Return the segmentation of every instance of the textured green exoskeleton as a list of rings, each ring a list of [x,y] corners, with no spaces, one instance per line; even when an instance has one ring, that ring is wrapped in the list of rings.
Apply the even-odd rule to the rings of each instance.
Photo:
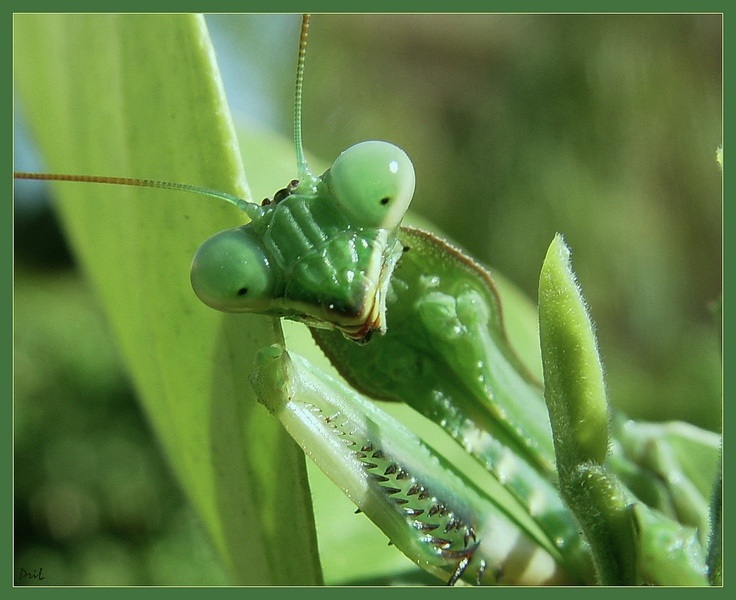
[[[590,552],[578,532],[577,523],[562,501],[556,488],[555,460],[550,427],[540,384],[529,374],[509,344],[504,328],[499,299],[490,275],[482,267],[445,242],[426,232],[403,227],[400,236],[405,251],[393,275],[388,295],[388,332],[360,348],[334,332],[312,329],[313,337],[347,381],[371,398],[405,402],[442,427],[508,489],[547,535],[549,540],[565,558],[566,566],[580,582],[594,582]]]
[[[341,154],[330,169],[321,177],[303,176],[261,206],[251,205],[244,207],[252,222],[242,227],[217,234],[203,244],[194,258],[191,274],[193,290],[206,305],[227,312],[252,312],[297,320],[314,327],[334,327],[355,340],[367,340],[374,331],[385,331],[385,294],[391,274],[402,251],[396,233],[414,192],[414,169],[403,150],[385,142],[370,141],[355,145]]]
[[[344,151],[320,178],[310,172],[303,152],[301,129],[302,87],[309,20],[309,14],[303,16],[297,64],[294,121],[294,138],[299,177],[260,206],[236,201],[251,219],[251,223],[236,229],[217,234],[205,242],[197,252],[192,265],[191,280],[194,291],[205,304],[226,312],[251,312],[296,320],[313,327],[336,329],[353,340],[366,342],[375,331],[385,332],[385,296],[390,278],[402,250],[396,234],[413,195],[415,182],[413,165],[404,151],[388,142],[370,141],[359,143]]]
[[[329,333],[313,330],[315,340],[353,386],[370,396],[386,400],[409,402],[425,415],[442,414],[446,422],[444,426],[454,437],[466,436],[462,431],[475,424],[482,431],[494,430],[494,436],[554,480],[554,452],[547,413],[541,397],[541,386],[526,371],[506,339],[497,292],[488,273],[453,247],[424,231],[404,227],[400,233],[404,254],[391,280],[388,297],[389,327],[385,335],[363,348],[354,348]],[[356,361],[340,360],[342,353],[348,353]]]
[[[392,278],[387,301],[388,332],[364,346],[357,346],[331,331],[311,330],[314,338],[336,367],[354,387],[374,398],[404,401],[442,427],[499,480],[546,534],[561,555],[566,568],[581,582],[593,583],[598,580],[593,570],[591,550],[580,535],[579,523],[558,490],[552,436],[541,385],[531,378],[511,348],[503,328],[501,308],[490,274],[466,256],[430,234],[404,228],[400,235],[405,252]],[[707,490],[690,482],[699,480],[696,468],[684,475],[677,460],[658,461],[659,469],[653,471],[651,454],[633,441],[642,437],[625,433],[644,426],[619,417],[613,434],[620,433],[622,440],[614,439],[606,467],[598,468],[595,475],[581,471],[577,484],[599,480],[589,498],[599,497],[604,489],[623,489],[610,497],[631,532],[630,540],[642,554],[655,551],[648,545],[656,536],[647,534],[643,525],[635,538],[633,518],[624,511],[627,502],[643,507],[623,482],[652,503],[658,524],[668,523],[670,535],[688,547],[693,530],[679,524],[696,528],[707,538]],[[707,480],[711,482],[717,467],[718,437],[698,432],[689,436],[697,446],[692,454]],[[670,456],[684,441],[666,436],[673,426],[652,426],[656,431],[648,429],[648,447]],[[677,560],[694,566],[688,576],[690,582],[703,583],[702,556],[687,552]],[[629,559],[628,583],[650,581],[643,573],[633,573],[634,565]],[[660,581],[682,581],[676,568],[669,574],[660,571]],[[608,446],[594,441],[599,460]],[[625,559],[624,553],[614,554],[614,561]],[[696,430],[683,424],[674,428]]]

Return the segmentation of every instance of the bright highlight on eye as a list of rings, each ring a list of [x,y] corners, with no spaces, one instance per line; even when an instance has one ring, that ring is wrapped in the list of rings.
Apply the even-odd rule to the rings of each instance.
[[[415,185],[415,175],[412,163],[404,151],[394,145],[381,141],[367,141],[355,145],[343,152],[323,177],[344,213],[350,218],[357,227],[367,227],[393,229],[399,225],[412,199]]]

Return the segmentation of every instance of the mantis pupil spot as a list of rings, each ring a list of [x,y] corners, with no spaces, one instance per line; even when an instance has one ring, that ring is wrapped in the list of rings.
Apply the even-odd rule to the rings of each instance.
[[[243,296],[247,294],[248,290],[248,288],[247,287],[243,287],[239,289],[238,288],[237,295],[239,296]]]
[[[389,197],[385,197],[380,200],[380,204],[382,205],[386,205],[390,202],[390,198]]]

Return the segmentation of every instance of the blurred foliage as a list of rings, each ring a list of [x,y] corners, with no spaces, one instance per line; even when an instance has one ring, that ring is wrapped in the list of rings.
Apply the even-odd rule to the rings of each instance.
[[[721,338],[707,307],[720,296],[722,264],[721,176],[713,154],[721,139],[721,17],[717,15],[317,15],[313,20],[306,67],[304,130],[305,146],[329,163],[350,144],[369,138],[387,139],[405,148],[418,170],[414,210],[438,224],[475,257],[505,274],[534,298],[544,252],[556,231],[562,232],[573,250],[576,269],[595,323],[612,403],[639,419],[682,419],[718,431],[721,426]],[[199,525],[170,477],[131,393],[93,297],[64,259],[48,211],[15,219],[15,565],[31,571],[41,564],[64,576],[40,583],[171,584],[218,584],[225,578]],[[285,15],[209,19],[235,113],[291,136],[292,90],[298,18]],[[259,98],[238,95],[238,77],[247,71],[249,80],[263,82]],[[255,57],[253,64],[238,63],[239,56]]]
[[[32,239],[38,239],[37,217],[15,221],[15,448],[14,477],[16,585],[130,585],[221,584],[227,581],[201,524],[184,500],[141,413],[100,310],[87,285],[63,258],[65,248],[57,246],[54,259],[43,243],[32,249]],[[43,228],[50,239],[60,239],[52,223],[47,220]],[[24,578],[23,572],[41,575],[38,579]]]
[[[386,138],[407,150],[417,169],[417,191],[412,208],[435,222],[472,255],[508,276],[534,299],[543,256],[556,231],[563,233],[573,252],[577,272],[597,330],[612,402],[636,418],[678,418],[719,431],[721,411],[719,340],[707,307],[721,291],[721,176],[713,156],[721,141],[721,17],[717,15],[534,15],[442,16],[319,17],[314,20],[305,91],[305,140],[311,150],[329,159],[354,142],[371,137]]]

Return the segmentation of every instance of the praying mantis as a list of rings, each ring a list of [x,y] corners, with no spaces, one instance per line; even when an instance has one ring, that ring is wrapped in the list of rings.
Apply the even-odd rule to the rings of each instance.
[[[396,517],[389,514],[384,515],[385,521],[383,525],[398,536],[407,535],[407,541],[403,543],[397,539],[396,544],[401,544],[406,553],[415,553],[415,560],[429,562],[429,558],[434,557],[439,562],[439,566],[433,567],[437,573],[445,573],[445,578],[453,581],[461,577],[466,577],[470,583],[479,580],[483,582],[494,583],[498,582],[503,583],[542,583],[547,581],[554,582],[559,575],[559,582],[576,583],[591,583],[595,580],[586,558],[587,554],[584,549],[580,555],[572,554],[573,558],[562,558],[550,543],[545,549],[540,541],[544,539],[544,535],[537,537],[538,544],[528,544],[527,550],[531,552],[540,547],[540,556],[544,556],[540,570],[542,574],[538,579],[534,579],[535,574],[532,570],[529,575],[533,577],[528,581],[521,576],[527,574],[517,566],[515,571],[513,561],[506,565],[501,563],[499,557],[493,555],[492,547],[482,546],[475,547],[476,543],[492,541],[497,547],[501,547],[501,540],[511,538],[520,531],[513,528],[513,522],[503,521],[504,525],[510,527],[508,534],[497,539],[493,535],[499,535],[497,531],[485,531],[475,524],[472,535],[467,528],[469,518],[480,518],[478,512],[495,510],[492,505],[487,502],[482,493],[478,493],[459,484],[453,483],[454,479],[446,480],[441,479],[431,486],[428,484],[424,485],[424,478],[432,476],[428,473],[423,472],[427,469],[426,465],[434,459],[427,458],[423,466],[422,461],[410,468],[406,464],[412,454],[417,454],[421,456],[422,451],[416,449],[424,446],[418,445],[414,446],[410,445],[408,449],[402,447],[401,441],[411,439],[402,429],[392,429],[393,425],[382,417],[368,412],[375,409],[366,408],[351,396],[352,392],[339,386],[336,382],[330,379],[323,379],[319,373],[309,366],[305,366],[298,358],[290,359],[281,350],[273,348],[270,344],[276,342],[281,349],[281,340],[272,338],[270,331],[271,324],[267,321],[260,320],[260,324],[256,318],[225,317],[225,322],[212,328],[218,333],[213,341],[208,341],[208,346],[203,345],[204,329],[194,330],[189,330],[186,336],[179,334],[177,340],[181,340],[185,337],[193,337],[201,344],[198,362],[206,363],[209,358],[217,357],[221,360],[228,354],[237,356],[237,360],[233,360],[233,365],[238,365],[229,375],[232,382],[226,386],[231,388],[225,392],[223,400],[222,389],[216,389],[219,400],[226,408],[219,408],[222,412],[223,418],[214,419],[214,415],[208,415],[200,409],[191,410],[187,416],[194,421],[199,420],[199,424],[216,420],[220,426],[230,418],[242,418],[242,411],[245,410],[253,420],[246,423],[238,422],[230,423],[230,431],[223,433],[221,429],[208,431],[204,434],[195,427],[191,429],[199,436],[203,438],[204,446],[209,439],[212,449],[222,451],[222,447],[218,449],[216,441],[219,436],[225,437],[229,436],[234,439],[248,438],[244,435],[245,431],[237,431],[240,429],[254,431],[257,425],[259,436],[258,440],[261,445],[264,437],[273,436],[274,440],[274,448],[289,447],[279,426],[269,415],[259,415],[250,408],[246,410],[238,407],[240,402],[238,395],[246,392],[250,387],[246,372],[249,367],[243,367],[242,364],[252,364],[254,352],[265,348],[266,350],[260,354],[259,365],[254,375],[254,379],[258,382],[256,386],[263,397],[264,393],[268,398],[266,402],[273,412],[280,413],[283,409],[279,403],[286,391],[302,377],[316,376],[316,380],[306,386],[310,390],[322,390],[331,394],[343,401],[348,398],[349,405],[339,408],[344,415],[351,410],[358,412],[351,422],[357,421],[366,414],[371,415],[369,430],[377,427],[379,432],[384,432],[379,437],[389,436],[391,442],[396,444],[395,452],[401,457],[392,460],[381,457],[372,457],[376,460],[388,460],[384,467],[387,469],[398,463],[391,475],[395,477],[397,473],[403,472],[408,473],[417,473],[421,475],[415,484],[430,490],[436,495],[433,489],[438,487],[443,490],[448,498],[442,498],[438,496],[440,503],[444,502],[443,506],[450,506],[449,512],[453,512],[452,508],[456,502],[460,506],[454,510],[454,514],[470,515],[463,520],[452,522],[449,518],[441,522],[440,526],[451,531],[455,528],[464,533],[458,543],[463,549],[457,552],[455,546],[449,549],[441,548],[441,542],[439,551],[417,541],[420,530],[411,531],[411,526],[405,530],[400,522],[396,522]],[[555,499],[560,502],[556,506],[564,513],[564,504],[560,498],[556,496],[554,484],[554,456],[551,446],[551,438],[546,438],[544,432],[537,431],[532,433],[522,430],[516,438],[511,434],[506,434],[508,438],[502,438],[503,443],[496,451],[501,452],[505,448],[511,447],[515,450],[511,453],[512,457],[524,456],[528,449],[531,453],[527,455],[527,460],[519,463],[521,469],[526,469],[531,463],[531,468],[519,479],[511,478],[511,483],[507,483],[510,489],[515,492],[522,505],[531,506],[531,493],[528,489],[524,490],[524,485],[531,486],[536,490],[541,489],[545,490],[542,504],[542,508],[548,508],[547,499]],[[105,273],[106,269],[102,268],[96,276],[102,280],[107,279],[110,286],[117,286],[117,291],[126,297],[126,303],[137,301],[140,305],[145,306],[144,310],[138,314],[146,314],[153,319],[157,319],[163,314],[171,309],[171,295],[184,297],[183,294],[191,294],[179,281],[172,285],[164,298],[157,298],[158,292],[154,293],[128,289],[129,285],[124,282],[131,279],[123,272]],[[195,503],[212,517],[209,522],[214,532],[214,537],[218,545],[228,558],[234,571],[246,570],[264,560],[256,556],[257,552],[239,547],[238,550],[246,550],[242,556],[233,551],[232,545],[228,543],[228,538],[232,537],[232,532],[226,532],[222,530],[222,522],[219,523],[220,527],[218,532],[218,510],[211,510],[213,493],[208,494],[206,489],[202,492],[202,485],[199,492],[193,492]],[[176,446],[176,428],[178,416],[177,412],[178,408],[171,407],[167,410],[159,405],[149,404],[149,412],[154,422],[158,424],[162,431],[168,430],[169,434],[164,434],[164,444],[169,446],[175,468],[184,481],[193,477],[195,473],[193,463],[197,463],[195,458],[179,455],[173,450]],[[131,206],[135,206],[136,201],[129,198],[116,202],[111,202],[109,217],[110,221],[118,224],[121,229],[120,234],[120,239],[115,241],[116,244],[128,235],[123,229],[128,226],[126,215],[130,215],[132,220],[142,221],[150,219],[151,204],[166,204],[167,201],[152,201],[150,196],[144,196],[140,201],[143,208],[142,216],[136,217]],[[440,248],[442,252],[452,258],[448,259],[451,265],[455,266],[458,261],[468,264],[463,258],[457,258],[457,251],[432,239],[424,239],[419,233],[407,233],[409,242],[403,241],[402,248],[414,246],[414,254],[410,249],[406,255],[407,259],[418,253],[421,268],[423,258],[429,251],[425,248]],[[198,383],[195,390],[186,390],[186,394],[183,388],[191,387],[189,382],[178,381],[174,383],[170,382],[166,383],[162,386],[157,381],[145,381],[138,384],[145,388],[149,386],[154,387],[158,385],[165,388],[175,385],[177,390],[168,392],[172,397],[180,399],[193,392],[203,394],[205,393],[203,388],[207,385],[218,388],[225,384],[215,383],[214,378],[211,373],[202,379],[205,383]],[[170,208],[163,207],[166,217],[162,220],[182,226],[182,221],[194,221],[195,207],[194,201],[182,199],[177,205]],[[528,396],[533,397],[535,388],[533,382],[528,381],[528,377],[523,373],[523,369],[516,364],[512,354],[507,354],[506,359],[511,368],[507,372],[508,376],[515,377],[519,380],[518,386],[524,386],[525,392]],[[329,344],[334,343],[338,349],[333,351],[333,358],[344,351],[348,352],[358,351],[358,346],[352,341],[344,340],[349,345],[342,347],[336,345],[344,342],[339,331],[336,335],[326,334],[320,343],[327,349]],[[287,509],[281,508],[281,513],[285,512],[290,515],[289,519],[296,519],[295,515],[303,514],[308,511],[309,502],[303,492],[294,494],[293,503]],[[291,446],[290,452],[287,456],[290,472],[294,474],[292,484],[295,484],[298,491],[300,476],[303,482],[303,466],[300,466],[300,456],[297,450]],[[570,535],[571,538],[579,537],[578,530],[573,528],[574,519],[562,525],[546,523],[536,515],[532,515],[537,517],[537,523],[542,522],[542,527],[549,527],[547,534],[551,531],[556,534]],[[93,252],[112,252],[113,248],[102,249],[95,238],[94,227],[87,231],[76,234],[82,239],[77,240],[81,246],[88,245],[94,248]],[[204,165],[199,167],[202,178],[202,185],[219,189],[226,189],[228,186],[221,183],[217,186],[217,172],[204,172],[211,166],[205,161]],[[164,271],[152,271],[144,273],[143,278],[144,283],[168,284],[166,283],[178,278]],[[134,239],[139,246],[132,250],[139,261],[143,262],[150,251],[146,249],[154,246],[147,246],[146,233],[142,237],[139,233]],[[232,227],[233,212],[226,213],[224,209],[218,208],[214,209],[208,204],[205,211],[222,212],[215,218],[228,223],[224,225],[210,225],[214,229],[219,228]],[[129,338],[130,347],[138,347],[141,339],[135,340],[140,329],[133,331],[126,331],[126,324],[118,323],[118,333],[124,338]],[[388,340],[393,333],[390,323],[390,307],[389,309],[389,322],[384,339],[378,336],[367,343],[363,349],[369,351],[374,348],[379,352],[381,339]],[[625,426],[621,425],[621,430],[617,443],[629,442],[630,446],[635,444],[636,440],[645,438],[642,428],[629,435],[634,441],[625,437]],[[109,168],[95,168],[94,164],[80,165],[74,167],[54,169],[60,171],[78,171],[83,168],[86,172],[112,172]],[[199,183],[197,174],[174,174],[166,177],[172,181],[194,181]],[[638,465],[622,459],[631,457],[624,454],[620,456],[622,464],[621,471],[633,468],[634,475],[638,474]],[[134,363],[147,360],[138,350],[132,350],[128,349],[128,360]],[[301,443],[308,445],[317,444],[315,440],[309,437],[309,432],[300,432],[294,428],[294,437],[304,436]],[[650,438],[655,444],[666,436],[666,432],[650,431]],[[229,483],[217,479],[208,491],[216,491],[224,489],[218,486],[233,486]],[[512,551],[509,555],[523,561],[529,557],[523,553],[524,544],[521,544],[515,555]],[[307,416],[294,416],[293,425],[296,429],[307,422]],[[281,369],[274,369],[274,360],[279,361],[293,360],[291,363],[277,363],[280,364],[291,364],[292,366]],[[477,302],[490,304],[494,302],[493,292],[487,292],[488,286],[486,285],[485,289],[490,298],[480,298]],[[249,349],[245,350],[240,349],[241,340],[236,339],[240,336],[252,342]],[[295,574],[285,571],[278,574],[278,577],[283,577],[285,581],[291,583],[296,580],[289,578]],[[365,388],[366,384],[359,381],[361,373],[352,373],[353,382],[360,387]],[[495,347],[501,354],[505,354],[507,350],[502,342],[495,341]],[[283,376],[290,369],[296,370],[297,375],[291,374],[288,380],[279,381],[278,378]],[[373,440],[359,438],[358,446],[367,448]],[[253,513],[258,515],[259,511],[267,510],[257,502],[251,502],[254,506]],[[482,271],[478,271],[475,267],[469,266],[471,273],[475,273],[477,279],[483,279]],[[645,581],[661,583],[656,580],[656,574],[647,573]],[[709,438],[699,441],[712,450],[713,446],[713,440]],[[198,29],[202,26],[198,24],[194,28],[190,22],[189,24],[181,26],[183,30]],[[184,301],[188,304],[184,312],[193,315],[188,296]],[[411,496],[409,492],[412,487],[408,487],[395,492]],[[246,463],[240,466],[240,473],[245,477],[244,473],[249,469]],[[120,39],[122,43],[132,43],[124,36],[116,36],[115,39]],[[355,358],[349,365],[360,366],[361,358]],[[252,532],[245,530],[241,533],[249,539],[253,538]],[[187,240],[184,244],[194,255],[191,241]],[[309,535],[305,534],[303,542],[306,546],[314,540],[309,540]],[[372,501],[382,506],[386,503],[384,497],[382,505],[380,497]],[[237,502],[243,499],[235,495],[228,501]],[[88,211],[88,207],[79,207],[79,215]],[[164,395],[163,390],[153,391],[152,395]],[[196,308],[196,314],[198,318],[202,315],[202,309]],[[651,541],[645,549],[648,551],[657,552],[652,550]],[[212,460],[219,453],[214,451],[208,460]],[[327,393],[317,394],[323,399],[330,395]],[[494,529],[504,530],[497,521],[493,522],[498,526]],[[451,522],[456,523],[461,521],[465,524],[449,526]],[[280,478],[279,484],[284,483],[283,479],[289,479],[285,475]],[[135,157],[123,157],[127,160],[135,162]],[[529,425],[539,424],[538,420],[531,420]],[[324,448],[323,454],[327,456],[331,450]],[[245,195],[236,188],[235,190],[241,198]],[[96,34],[102,37],[106,35],[104,31],[100,31]],[[485,444],[490,448],[489,452],[493,452],[493,444]],[[644,518],[637,517],[636,522],[641,524]],[[285,500],[283,492],[279,492],[279,498]],[[677,440],[677,432],[673,432],[672,438]],[[100,200],[96,198],[91,202],[99,204]],[[666,563],[668,557],[658,557]],[[697,583],[705,583],[706,579],[699,579]],[[316,406],[318,400],[314,399],[310,401]],[[516,448],[513,444],[521,442],[521,446]],[[404,264],[408,264],[408,260],[396,258],[400,261],[404,260]],[[546,449],[538,449],[539,445],[546,446]],[[224,166],[220,165],[216,169],[224,170]],[[157,115],[151,115],[152,120],[156,120]],[[577,564],[577,568],[571,568],[571,564]],[[59,121],[69,123],[69,120],[62,119]],[[142,323],[138,322],[135,327],[141,327]],[[172,362],[177,361],[176,357],[171,357]],[[194,319],[189,319],[188,326],[192,323]],[[232,162],[227,166],[234,169]],[[504,478],[503,469],[501,469],[501,477]],[[462,492],[457,491],[458,487],[463,488]],[[275,390],[268,391],[270,387],[275,387]],[[264,532],[268,532],[268,527],[264,527]],[[630,506],[631,502],[627,501],[626,506]],[[420,491],[412,495],[421,495]],[[443,556],[442,550],[448,550]],[[192,406],[196,406],[196,401],[193,401]],[[237,371],[242,368],[243,374]],[[207,456],[206,452],[199,457]],[[385,507],[379,510],[386,512]],[[121,25],[115,23],[114,28]],[[172,381],[179,378],[173,376]],[[267,537],[266,533],[262,533],[263,537]],[[493,317],[487,316],[486,321]],[[646,450],[642,450],[644,454],[646,457]],[[493,564],[495,558],[498,564]],[[222,351],[223,345],[227,350]],[[375,451],[371,445],[371,452]],[[75,189],[75,194],[80,193]],[[535,400],[540,400],[539,395]],[[185,406],[189,401],[184,401]],[[127,23],[122,27],[128,27]],[[91,123],[90,128],[95,127]],[[150,164],[145,168],[151,168]],[[99,189],[95,194],[99,195]],[[198,363],[197,368],[202,367]],[[350,402],[356,402],[355,406]],[[298,552],[292,548],[292,552]],[[294,572],[299,571],[295,567]],[[170,426],[166,427],[167,421]],[[667,467],[664,471],[669,472]],[[272,495],[277,492],[271,491]],[[354,406],[363,407],[359,409]],[[180,431],[187,431],[185,428]],[[214,183],[209,183],[210,179]],[[80,188],[85,186],[75,186]],[[200,206],[196,206],[197,211]],[[323,335],[318,332],[318,336]],[[183,426],[179,422],[179,427]],[[496,433],[496,438],[500,434]],[[517,471],[516,467],[512,471]],[[203,204],[200,200],[199,205]],[[181,432],[177,435],[182,436]],[[263,452],[262,448],[258,451]],[[85,194],[90,192],[81,192]],[[130,292],[125,294],[121,292]],[[568,570],[572,571],[571,575]],[[155,240],[157,244],[159,240]],[[674,494],[670,491],[670,495]],[[467,562],[463,563],[467,558]],[[275,582],[279,582],[278,578]]]

